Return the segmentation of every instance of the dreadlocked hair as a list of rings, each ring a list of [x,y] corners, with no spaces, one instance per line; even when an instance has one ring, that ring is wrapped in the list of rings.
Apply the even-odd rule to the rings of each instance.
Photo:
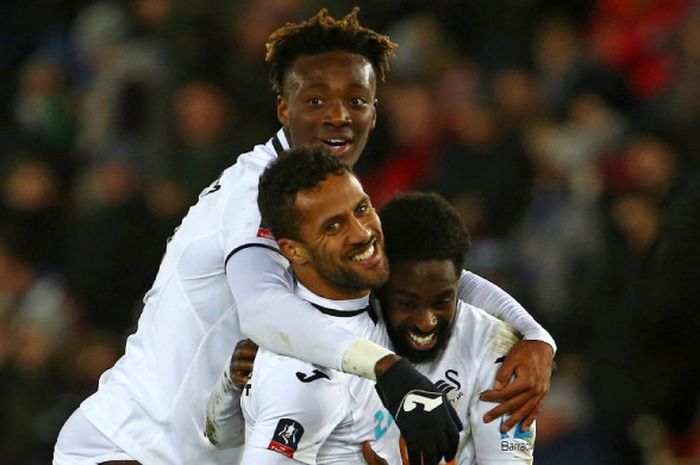
[[[469,234],[460,216],[453,206],[441,196],[435,193],[407,192],[395,196],[383,206],[379,214],[384,234],[386,255],[390,264],[408,260],[422,261],[431,260],[449,260],[455,265],[455,271],[459,274],[463,268],[465,257],[471,246]]]
[[[270,66],[270,80],[274,93],[282,95],[284,75],[294,60],[303,55],[312,55],[335,51],[346,51],[364,56],[371,63],[379,81],[383,82],[389,68],[389,62],[397,45],[386,36],[360,25],[357,17],[360,8],[354,7],[351,12],[339,20],[330,16],[324,7],[314,17],[299,23],[288,23],[271,34],[266,44],[266,61]]]

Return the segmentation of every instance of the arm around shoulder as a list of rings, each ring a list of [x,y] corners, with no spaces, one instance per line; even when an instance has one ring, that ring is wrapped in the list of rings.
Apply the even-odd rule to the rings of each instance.
[[[260,346],[277,353],[294,357],[321,366],[343,371],[344,367],[344,357],[348,349],[363,338],[335,324],[331,319],[297,296],[293,294],[293,279],[287,269],[287,262],[277,251],[258,246],[253,246],[242,249],[231,256],[226,265],[227,278],[237,305],[241,332]]]
[[[556,353],[557,346],[553,338],[546,329],[539,324],[525,309],[521,304],[500,287],[475,273],[464,270],[460,277],[458,292],[460,299],[474,306],[481,308],[496,317],[510,324],[523,335],[525,339],[545,342],[552,348],[553,354]]]

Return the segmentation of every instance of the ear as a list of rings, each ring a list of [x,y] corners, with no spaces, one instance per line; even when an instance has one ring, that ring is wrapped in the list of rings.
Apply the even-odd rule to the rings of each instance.
[[[289,116],[288,115],[288,106],[287,101],[284,96],[278,94],[277,99],[277,116],[278,120],[284,127],[288,127]]]
[[[292,239],[282,238],[277,241],[280,250],[285,257],[294,265],[302,265],[308,262],[308,255],[304,246],[299,242]]]
[[[374,129],[376,124],[377,114],[377,103],[378,101],[375,97],[372,108],[373,112],[371,125],[371,129]]]

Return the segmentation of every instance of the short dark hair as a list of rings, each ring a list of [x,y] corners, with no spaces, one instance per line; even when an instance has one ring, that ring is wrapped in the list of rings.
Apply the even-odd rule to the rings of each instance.
[[[389,67],[389,60],[397,46],[388,37],[360,25],[357,16],[360,8],[356,7],[343,18],[338,20],[330,16],[325,8],[320,10],[314,17],[299,23],[288,23],[271,34],[266,45],[266,61],[270,66],[270,81],[274,92],[280,96],[283,92],[283,82],[286,72],[295,59],[304,55],[312,55],[335,51],[345,51],[358,54],[367,58],[374,68],[378,81],[384,80]]]
[[[294,206],[297,193],[303,190],[312,189],[332,174],[341,175],[346,172],[354,175],[353,171],[341,161],[338,156],[325,147],[314,145],[305,145],[283,152],[265,169],[260,178],[258,197],[258,206],[264,223],[276,238],[287,238],[299,240],[298,228],[299,224],[299,216]]]
[[[386,256],[390,264],[404,260],[452,260],[457,274],[461,273],[466,255],[471,246],[469,233],[460,216],[451,204],[442,197],[434,193],[409,192],[394,196],[381,210],[379,214],[384,232]]]

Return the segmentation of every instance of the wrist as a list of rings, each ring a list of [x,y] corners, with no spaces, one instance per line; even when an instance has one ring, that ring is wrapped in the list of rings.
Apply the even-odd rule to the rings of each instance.
[[[547,345],[551,348],[553,358],[557,351],[557,346],[555,341],[551,335],[547,331],[540,327],[537,331],[530,331],[523,334],[523,339],[527,341],[541,342]]]
[[[402,358],[395,354],[389,354],[380,359],[375,365],[375,374],[377,378],[378,378],[384,374],[396,363]]]
[[[232,392],[230,391],[238,392],[242,392],[242,386],[239,386],[232,375],[233,367],[233,356],[225,366],[222,376],[221,384],[225,392]]]
[[[376,381],[377,371],[377,364],[386,357],[392,355],[398,358],[393,352],[365,338],[357,341],[348,348],[343,355],[342,362],[342,371],[348,373],[357,375],[371,380]],[[387,369],[393,364],[387,361],[383,361],[380,368]]]

